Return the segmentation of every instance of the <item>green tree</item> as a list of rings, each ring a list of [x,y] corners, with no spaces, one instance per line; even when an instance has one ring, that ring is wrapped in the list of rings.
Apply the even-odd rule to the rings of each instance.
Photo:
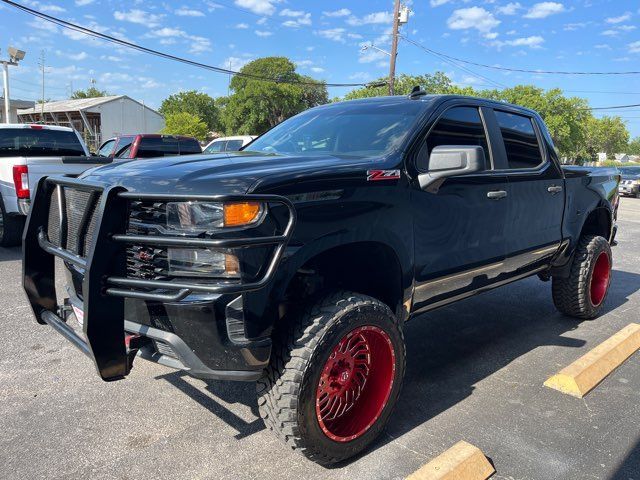
[[[640,137],[637,137],[630,141],[626,150],[627,153],[631,155],[640,155]]]
[[[299,74],[295,72],[295,65],[286,57],[266,57],[250,62],[239,71],[246,75],[237,75],[232,80],[230,86],[233,91],[232,95],[218,102],[223,106],[223,123],[228,134],[261,134],[286,119],[308,108],[329,102],[325,84]],[[281,80],[277,82],[252,78],[254,76]],[[311,83],[302,85],[294,82]]]
[[[416,75],[410,75],[402,74],[397,77],[395,82],[394,91],[396,95],[408,95],[415,86],[419,86],[429,94],[449,94],[474,95],[477,93],[470,87],[464,88],[454,85],[451,79],[443,72],[435,72],[434,74]],[[345,95],[344,99],[348,100],[388,95],[388,77],[383,77],[371,82],[373,84],[385,83],[381,86],[371,87],[363,87],[353,90]]]
[[[166,117],[173,114],[180,113],[189,113],[198,117],[205,123],[210,130],[214,131],[220,129],[219,116],[219,111],[216,105],[216,101],[209,95],[195,90],[190,90],[171,95],[162,101],[159,112]]]
[[[187,112],[169,113],[165,118],[166,126],[162,131],[162,133],[173,135],[182,135],[194,137],[200,140],[206,140],[209,130],[207,124],[196,115]]]
[[[71,99],[81,99],[102,97],[110,95],[104,90],[99,90],[93,86],[84,90],[80,90],[74,91],[72,95],[71,94]]]

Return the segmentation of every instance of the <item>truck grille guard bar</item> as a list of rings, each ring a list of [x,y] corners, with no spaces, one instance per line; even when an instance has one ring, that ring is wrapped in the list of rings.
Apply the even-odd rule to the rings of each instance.
[[[135,353],[124,346],[124,298],[163,302],[177,302],[196,292],[223,294],[241,293],[260,289],[267,285],[272,279],[296,224],[296,211],[290,200],[282,196],[262,194],[227,195],[151,194],[131,192],[120,186],[106,187],[100,184],[68,177],[48,177],[40,180],[23,236],[23,285],[38,323],[50,325],[84,353],[93,359],[100,376],[106,381],[124,378],[129,373]],[[221,202],[253,201],[284,206],[288,211],[287,223],[280,235],[236,238],[195,238],[161,235],[128,235],[129,201],[198,201]],[[275,246],[263,273],[253,282],[225,282],[206,284],[188,280],[176,281],[130,278],[126,276],[126,245],[233,248],[241,249],[254,247]],[[91,215],[84,213],[78,230],[83,235],[93,235],[83,255],[54,244],[47,235],[52,195],[56,188],[61,231],[68,223],[64,189],[59,186],[88,193],[91,200],[97,201],[93,214],[96,218],[94,231],[88,232]],[[83,326],[84,338],[66,323],[66,317],[58,303],[55,290],[55,256],[84,271],[83,285],[84,319]],[[62,239],[67,233],[59,231]],[[78,246],[85,240],[77,239]]]

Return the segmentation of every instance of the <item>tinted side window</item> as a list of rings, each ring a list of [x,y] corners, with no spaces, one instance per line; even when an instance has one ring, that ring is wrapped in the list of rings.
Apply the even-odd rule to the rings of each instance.
[[[205,149],[205,153],[211,153],[220,152],[224,150],[224,147],[226,143],[226,141],[216,141],[211,144]]]
[[[229,140],[227,143],[226,147],[226,151],[239,151],[242,146],[243,141],[241,140]]]
[[[99,157],[100,156],[107,157],[111,155],[115,146],[115,140],[109,140],[103,144],[98,152]]]
[[[510,169],[534,168],[542,163],[542,158],[541,151],[531,118],[526,116],[500,111],[495,111],[496,116],[502,135],[505,145],[509,168]]]
[[[138,148],[137,158],[146,158],[168,156],[179,154],[178,142],[176,138],[168,137],[143,137]]]
[[[485,154],[485,158],[489,160],[489,152],[485,129],[478,108],[472,107],[455,107],[446,111],[439,119],[430,132],[426,142],[427,151],[424,155],[421,151],[419,170],[426,170],[428,167],[428,158],[433,148],[440,146],[449,146],[453,145],[468,146],[479,146],[483,147]]]
[[[125,137],[120,137],[117,144],[116,149],[114,156],[118,158],[130,158],[131,147],[132,141],[133,143],[135,137],[131,136]]]
[[[201,147],[197,140],[193,139],[179,139],[180,155],[191,154],[198,154],[202,152]]]

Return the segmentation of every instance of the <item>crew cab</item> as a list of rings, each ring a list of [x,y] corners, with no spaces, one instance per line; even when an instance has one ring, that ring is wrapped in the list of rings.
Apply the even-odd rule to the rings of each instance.
[[[97,158],[89,158],[89,152],[79,133],[68,127],[22,124],[0,124],[0,246],[6,247],[20,244],[25,219],[29,210],[31,194],[35,189],[40,177],[58,174],[78,175],[88,168],[105,163]]]
[[[433,309],[532,275],[552,282],[553,301],[562,314],[582,319],[595,318],[603,307],[610,283],[619,176],[615,170],[561,167],[545,124],[536,112],[513,105],[469,97],[429,95],[416,88],[411,95],[339,102],[310,109],[281,123],[239,152],[155,159],[97,168],[78,179],[52,177],[41,181],[24,236],[24,287],[37,322],[52,326],[90,358],[102,380],[121,380],[129,374],[136,356],[176,368],[200,378],[257,382],[258,406],[265,423],[289,445],[321,464],[332,464],[361,452],[381,433],[400,394],[406,358],[402,327],[410,318],[427,322]],[[68,297],[60,301],[54,290],[54,257],[62,258],[66,264]],[[59,209],[63,201],[73,208]]]
[[[157,134],[137,134],[135,135],[123,135],[111,138],[102,143],[98,151],[98,156],[120,158],[124,159],[145,158],[149,158],[167,156],[186,155],[202,153],[202,149],[196,138],[184,136]]]

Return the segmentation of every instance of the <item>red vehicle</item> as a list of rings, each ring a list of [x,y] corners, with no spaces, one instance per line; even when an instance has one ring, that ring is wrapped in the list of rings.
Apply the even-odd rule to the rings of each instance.
[[[155,134],[138,134],[136,135],[123,135],[106,140],[100,147],[98,151],[98,156],[120,158],[146,158],[194,154],[202,153],[202,149],[198,141],[194,137]]]

